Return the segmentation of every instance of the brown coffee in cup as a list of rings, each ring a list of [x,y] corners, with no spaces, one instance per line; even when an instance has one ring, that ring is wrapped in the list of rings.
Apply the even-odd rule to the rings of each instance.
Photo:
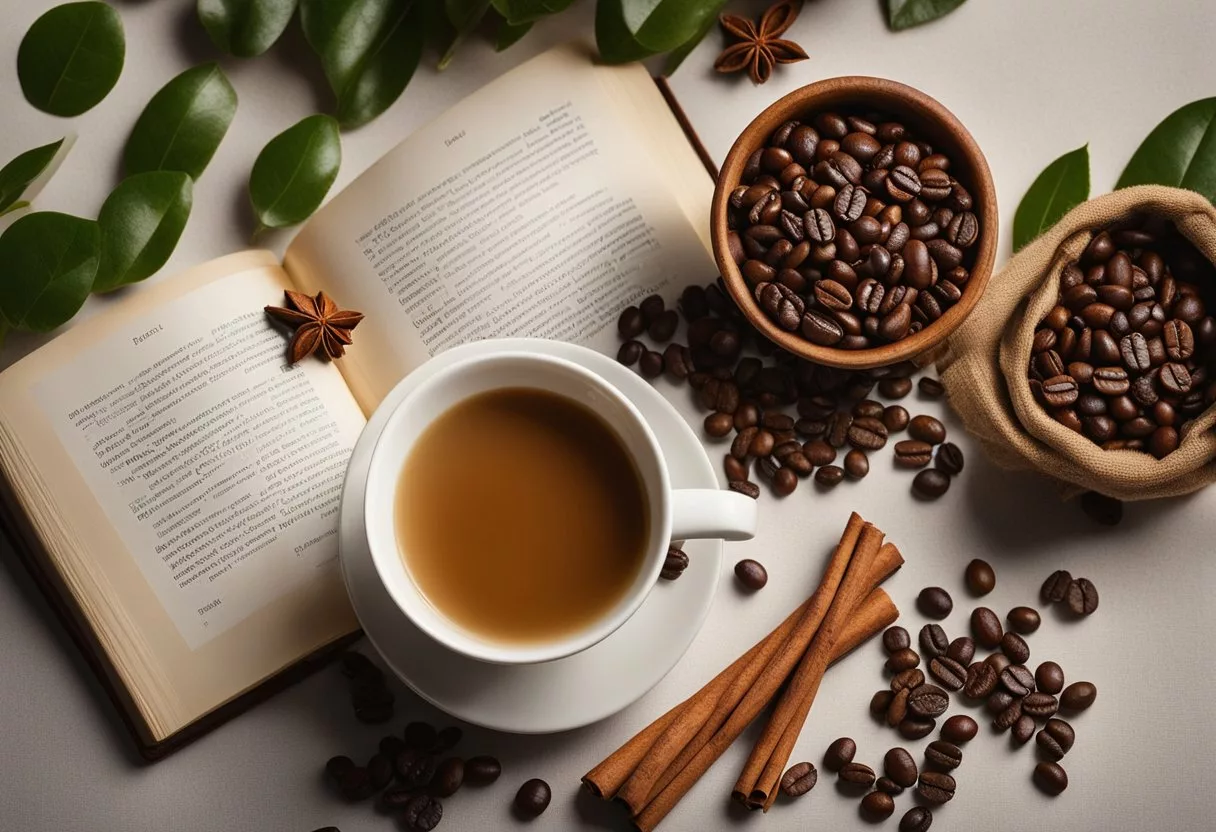
[[[503,642],[540,642],[565,637],[600,619],[624,597],[644,564],[650,527],[647,493],[633,460],[613,429],[591,410],[565,396],[530,388],[505,388],[475,395],[445,411],[421,434],[405,461],[397,488],[395,525],[398,547],[407,571],[429,604],[455,624],[481,638]]]

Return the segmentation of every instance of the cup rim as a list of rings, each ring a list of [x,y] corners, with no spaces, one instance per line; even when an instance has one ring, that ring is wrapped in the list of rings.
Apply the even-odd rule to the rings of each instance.
[[[611,635],[638,610],[656,583],[662,568],[665,542],[670,534],[672,518],[670,477],[667,464],[651,428],[633,402],[601,376],[565,358],[520,350],[469,357],[444,368],[423,382],[394,407],[372,449],[362,512],[371,560],[382,585],[402,613],[427,636],[452,651],[487,663],[510,665],[536,664],[556,660],[586,650]],[[519,360],[556,367],[580,378],[617,402],[635,423],[645,447],[654,460],[658,483],[643,482],[651,515],[646,557],[639,577],[609,612],[570,637],[535,643],[495,643],[460,627],[430,602],[409,571],[397,545],[391,508],[386,511],[392,545],[378,539],[373,526],[381,526],[383,519],[372,520],[377,508],[373,499],[373,481],[387,464],[385,450],[392,434],[415,404],[456,376],[475,366]],[[611,423],[607,422],[638,469],[642,469],[636,454]],[[417,441],[416,436],[393,465],[395,478]],[[434,612],[434,619],[416,614],[414,604],[428,604]],[[397,479],[380,502],[395,500]],[[427,428],[443,415],[447,409],[425,418]],[[399,582],[407,582],[413,586],[413,595],[404,590]],[[487,387],[482,393],[503,387]]]

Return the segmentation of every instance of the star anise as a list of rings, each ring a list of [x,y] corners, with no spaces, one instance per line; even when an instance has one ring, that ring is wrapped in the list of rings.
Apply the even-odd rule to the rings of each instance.
[[[798,16],[800,3],[789,0],[783,0],[766,9],[757,26],[750,20],[736,15],[722,14],[718,20],[726,33],[737,41],[721,52],[713,66],[720,73],[730,73],[747,70],[753,83],[761,84],[768,80],[775,64],[791,63],[807,59],[807,53],[795,42],[780,38]]]
[[[364,317],[362,313],[341,309],[323,290],[313,297],[286,289],[287,307],[265,306],[265,312],[273,318],[296,329],[289,348],[289,360],[292,365],[320,350],[331,360],[343,356],[346,346],[352,343],[351,332]]]

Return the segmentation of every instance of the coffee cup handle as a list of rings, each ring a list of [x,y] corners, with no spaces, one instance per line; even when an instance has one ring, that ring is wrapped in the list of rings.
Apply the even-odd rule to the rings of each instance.
[[[730,491],[714,489],[678,489],[671,492],[672,524],[671,539],[676,541],[694,539],[748,540],[754,537],[758,520],[757,501],[747,496]]]

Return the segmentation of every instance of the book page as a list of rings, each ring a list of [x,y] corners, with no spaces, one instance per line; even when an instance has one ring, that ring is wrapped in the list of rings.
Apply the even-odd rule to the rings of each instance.
[[[342,372],[365,410],[370,410],[404,374],[433,355],[456,345],[486,338],[528,336],[570,341],[612,350],[619,311],[656,291],[671,299],[685,284],[709,282],[717,273],[706,247],[711,181],[644,67],[596,67],[583,49],[567,46],[547,52],[498,79],[407,139],[356,180],[308,223],[286,253],[285,268],[305,289],[325,288],[344,306],[369,313]]]
[[[127,684],[184,723],[355,627],[338,574],[336,527],[345,464],[365,421],[334,365],[310,358],[293,367],[287,364],[287,335],[268,321],[263,305],[281,305],[288,277],[266,252],[220,260],[123,300],[119,308],[69,332],[0,376],[0,452],[18,468],[12,479],[24,488],[28,513],[97,630],[132,677]],[[144,674],[160,675],[161,692],[149,694]]]

